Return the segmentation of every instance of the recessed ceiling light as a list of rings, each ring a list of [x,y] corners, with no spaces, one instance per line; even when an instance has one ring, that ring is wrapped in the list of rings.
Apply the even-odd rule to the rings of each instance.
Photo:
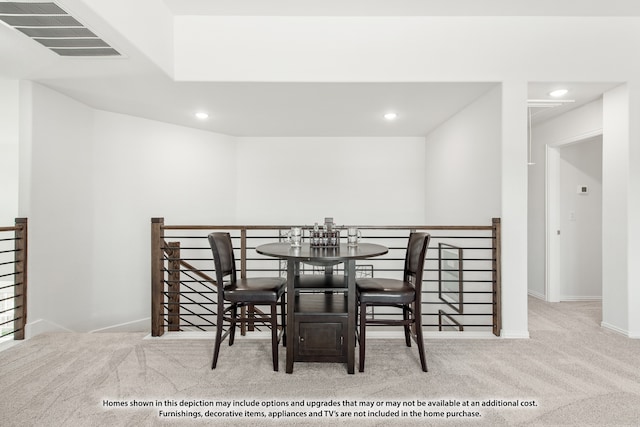
[[[557,89],[559,90],[555,90],[549,93],[550,96],[555,97],[561,97],[567,94],[569,90],[565,89]]]
[[[389,112],[385,114],[384,117],[387,120],[395,120],[397,118],[397,114],[394,112]]]
[[[195,117],[201,120],[204,120],[208,118],[209,117],[208,113],[204,112],[197,112],[196,114],[195,112]]]

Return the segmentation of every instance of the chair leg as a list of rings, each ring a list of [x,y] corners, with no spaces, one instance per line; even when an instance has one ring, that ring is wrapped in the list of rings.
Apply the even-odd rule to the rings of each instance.
[[[278,367],[279,363],[278,358],[278,340],[277,317],[277,305],[275,302],[271,304],[271,320],[272,342],[272,353],[273,367],[274,371],[278,371]]]
[[[286,311],[285,296],[284,294],[281,298],[281,319],[282,335],[282,339],[283,347],[286,347],[287,342],[286,327]]]
[[[224,307],[218,306],[218,309],[216,325],[216,335],[214,347],[214,353],[212,362],[211,369],[215,369],[217,364],[222,338],[223,322],[223,315]]]
[[[422,331],[422,317],[420,308],[416,304],[414,308],[414,315],[413,317],[415,330],[416,332],[416,337],[422,370],[423,372],[428,372],[425,354],[423,334]]]
[[[359,345],[359,372],[364,372],[365,360],[365,352],[366,330],[366,304],[362,303],[360,306],[360,320]]]
[[[230,326],[229,345],[229,346],[233,345],[234,341],[236,325],[237,314],[238,304],[234,303],[231,310],[231,318],[232,318]]]
[[[407,347],[411,347],[411,333],[409,321],[409,310],[407,306],[403,304],[402,310],[403,308],[403,320],[406,322],[404,326],[405,341]]]
[[[418,348],[421,364],[422,369],[424,372],[428,372],[426,360],[425,355],[424,345],[424,341],[422,335],[422,328],[419,326],[417,326],[417,334]]]

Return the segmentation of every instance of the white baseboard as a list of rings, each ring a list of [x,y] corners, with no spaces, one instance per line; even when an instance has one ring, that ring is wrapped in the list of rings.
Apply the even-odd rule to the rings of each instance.
[[[149,332],[150,328],[150,317],[132,321],[114,325],[109,326],[89,331],[89,333],[117,332]]]
[[[82,331],[75,331],[48,320],[44,319],[40,319],[27,323],[25,330],[25,337],[28,338],[44,333],[51,332],[84,332]],[[118,332],[148,332],[150,329],[150,319],[149,317],[141,319],[105,327],[89,331],[87,333]]]
[[[601,321],[601,327],[623,335],[627,337],[632,338],[632,337],[628,330],[620,328],[603,321],[602,323]],[[640,339],[640,336],[635,337]]]
[[[601,301],[603,296],[579,296],[565,295],[559,297],[559,302],[568,302],[589,301]],[[534,297],[543,301],[546,301],[546,296],[541,293],[529,290],[528,293],[529,296]]]
[[[25,328],[25,338],[30,338],[37,335],[44,333],[51,332],[76,332],[48,320],[42,319],[38,319],[32,322],[28,322]]]
[[[500,336],[501,338],[510,339],[529,339],[530,337],[529,332],[527,331],[511,331],[502,329],[501,332]]]
[[[543,301],[546,301],[546,297],[544,294],[537,292],[528,290],[528,295],[534,297]]]
[[[561,302],[570,302],[589,301],[600,301],[602,300],[602,296],[560,296],[560,298],[559,298]]]
[[[24,340],[15,340],[10,336],[8,336],[0,342],[0,352],[1,352],[10,348],[20,343],[26,341]]]

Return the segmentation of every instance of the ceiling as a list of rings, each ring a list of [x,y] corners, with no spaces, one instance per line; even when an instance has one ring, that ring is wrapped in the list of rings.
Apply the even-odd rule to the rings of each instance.
[[[640,5],[636,0],[609,0],[605,3],[601,0],[437,0],[237,0],[233,1],[223,0],[165,0],[164,2],[173,13],[194,15],[201,14],[215,15],[278,16],[640,16]]]
[[[58,55],[14,28],[0,21],[0,78],[34,80],[94,108],[238,136],[423,136],[498,84],[493,82],[409,83],[340,83],[176,82],[154,64],[119,31],[127,16],[105,18],[95,12],[91,5],[100,0],[63,0],[56,2],[82,23],[90,23],[92,31],[118,48],[124,55],[116,58],[67,58]],[[438,1],[398,0],[392,2],[380,0],[248,0],[231,2],[220,0],[146,0],[148,7],[165,7],[174,14],[265,15],[423,15],[503,15],[507,14],[544,15],[547,6],[553,3],[556,15],[569,14],[554,0],[531,2],[511,0],[442,0]],[[562,85],[570,90],[567,96],[576,102],[553,108],[535,109],[534,120],[542,121],[596,99],[614,85],[603,83],[531,83],[529,97],[535,99],[548,98],[548,92]],[[640,4],[626,0],[609,0],[607,8],[599,6],[600,2],[586,0],[581,13],[588,15],[610,15],[626,11],[626,15],[640,15]],[[382,120],[383,114],[391,110],[398,112],[398,119],[392,122]],[[196,120],[193,115],[197,110],[206,110],[210,116],[206,121]],[[625,5],[627,9],[610,7],[617,2]]]

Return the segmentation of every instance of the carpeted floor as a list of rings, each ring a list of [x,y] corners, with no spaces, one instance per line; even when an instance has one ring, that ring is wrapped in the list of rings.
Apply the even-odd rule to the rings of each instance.
[[[640,343],[600,328],[600,302],[550,304],[530,298],[529,317],[531,340],[457,340],[431,339],[427,341],[428,373],[421,373],[415,348],[405,348],[402,340],[368,340],[366,372],[348,375],[343,364],[296,363],[293,375],[284,374],[284,350],[281,350],[280,372],[272,372],[268,340],[239,339],[233,347],[223,346],[217,370],[209,370],[213,343],[207,340],[144,339],[145,334],[43,334],[0,352],[0,426],[132,426],[177,425],[264,426],[284,424],[306,426],[345,424],[377,426],[398,425],[557,425],[640,426]]]

